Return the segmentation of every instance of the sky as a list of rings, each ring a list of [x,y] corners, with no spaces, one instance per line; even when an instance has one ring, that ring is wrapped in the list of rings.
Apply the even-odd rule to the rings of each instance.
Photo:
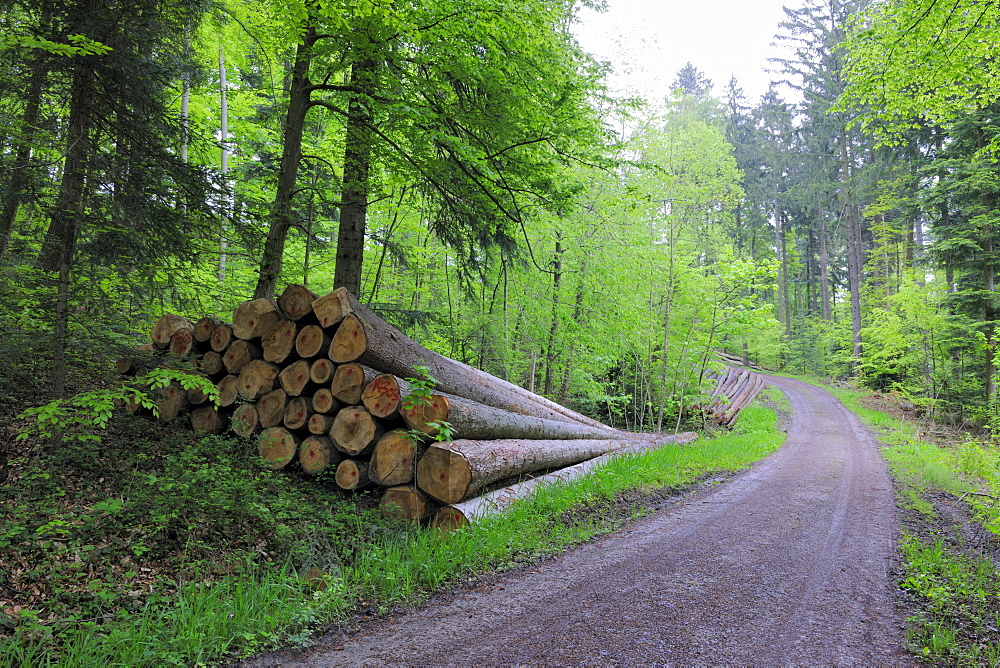
[[[783,20],[782,4],[798,7],[796,0],[638,0],[607,0],[607,11],[601,14],[585,8],[581,12],[581,22],[574,30],[583,48],[598,58],[612,63],[616,73],[609,81],[613,89],[630,94],[638,94],[651,100],[661,99],[668,95],[677,72],[688,60],[714,82],[713,94],[721,97],[730,78],[735,74],[750,102],[756,102],[766,91],[770,80],[777,76],[763,71],[769,65],[767,58],[783,55],[782,47],[772,46],[779,21]]]

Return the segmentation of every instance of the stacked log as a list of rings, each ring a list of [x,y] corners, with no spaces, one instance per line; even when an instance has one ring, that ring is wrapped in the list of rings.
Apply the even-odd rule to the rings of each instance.
[[[724,370],[710,377],[717,382],[712,392],[708,406],[704,407],[704,414],[706,419],[710,419],[722,426],[731,428],[735,425],[741,411],[753,402],[759,393],[763,390],[765,383],[763,376],[754,372],[749,369],[726,366]]]
[[[209,378],[218,388],[218,400],[212,405],[202,393],[186,393],[171,385],[157,397],[161,422],[176,420],[188,410],[192,427],[215,434],[227,429],[252,442],[265,465],[277,471],[294,467],[307,476],[327,476],[345,492],[381,488],[383,515],[416,522],[428,519],[439,506],[452,507],[530,473],[550,471],[614,452],[647,447],[662,440],[650,435],[624,433],[491,375],[435,353],[405,336],[341,288],[321,297],[298,285],[289,285],[277,299],[251,299],[239,305],[228,322],[210,315],[193,322],[175,314],[164,314],[151,329],[152,343],[135,353],[155,362],[166,354],[191,364],[190,372]],[[122,362],[115,366],[124,373],[133,373],[143,365]],[[434,442],[444,424],[446,440]],[[433,382],[417,368],[426,368]]]

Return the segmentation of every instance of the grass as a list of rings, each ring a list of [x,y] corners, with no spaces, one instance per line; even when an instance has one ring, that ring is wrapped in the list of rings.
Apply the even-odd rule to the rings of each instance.
[[[906,521],[900,548],[905,568],[900,584],[915,604],[916,610],[908,619],[908,643],[912,652],[923,661],[937,665],[1000,665],[1000,577],[990,556],[984,551],[983,528],[996,534],[1000,528],[995,496],[1000,487],[1000,450],[994,446],[969,439],[940,446],[920,438],[920,425],[868,407],[863,399],[871,393],[835,388],[826,388],[879,434],[884,446],[882,451],[897,484],[897,499]],[[962,530],[951,518],[942,518],[933,500],[943,493],[961,502],[973,525]],[[969,538],[978,535],[975,545]]]
[[[200,665],[285,644],[304,643],[316,629],[345,620],[349,614],[378,615],[397,605],[410,606],[439,588],[526,563],[614,530],[647,511],[641,495],[688,487],[712,473],[738,471],[767,455],[783,442],[774,410],[755,404],[744,411],[734,432],[690,444],[622,458],[582,480],[545,488],[507,513],[446,534],[380,520],[363,496],[352,501],[324,493],[317,483],[269,473],[218,453],[230,446],[214,438],[193,449],[159,455],[175,478],[168,483],[141,458],[124,466],[129,487],[119,495],[121,504],[93,501],[109,492],[105,489],[85,502],[66,499],[65,479],[32,481],[39,506],[52,506],[36,518],[23,510],[35,504],[15,504],[7,513],[19,530],[7,530],[6,544],[0,539],[0,556],[45,558],[50,578],[63,579],[62,590],[51,584],[47,604],[21,608],[14,628],[0,644],[0,665],[49,666],[107,665],[112,666]],[[162,563],[175,559],[173,588],[148,577],[143,603],[129,605],[130,591],[152,554]],[[105,545],[113,532],[125,537],[113,554],[127,557],[129,571],[117,573],[84,546]],[[305,582],[296,574],[311,564],[329,573],[321,588]],[[205,554],[222,540],[230,540],[231,561],[211,564]],[[66,549],[103,575],[80,575]],[[267,531],[273,534],[261,548],[258,522],[268,522]],[[283,563],[267,562],[259,552],[284,553]],[[205,521],[224,526],[222,533],[203,530]],[[64,525],[56,522],[68,508],[75,519]],[[153,508],[152,521],[140,519],[141,508]],[[781,394],[769,390],[772,401],[782,402]],[[179,574],[187,574],[185,583],[176,585]],[[135,555],[136,540],[146,549]],[[52,619],[53,610],[67,618]]]

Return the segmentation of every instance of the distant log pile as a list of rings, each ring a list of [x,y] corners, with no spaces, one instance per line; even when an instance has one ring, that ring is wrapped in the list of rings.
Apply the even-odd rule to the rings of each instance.
[[[725,370],[710,377],[715,380],[717,384],[711,395],[709,403],[704,409],[705,417],[714,421],[720,425],[731,428],[735,425],[741,411],[751,403],[763,389],[765,384],[764,377],[748,369],[741,369],[727,366]]]
[[[212,404],[204,393],[172,385],[154,393],[159,421],[170,424],[186,416],[194,430],[215,434],[231,429],[238,436],[253,439],[260,457],[275,471],[295,464],[311,477],[327,473],[345,492],[382,487],[381,511],[388,517],[420,522],[445,505],[441,526],[451,527],[488,513],[450,508],[527,474],[568,467],[612,453],[645,449],[664,444],[689,442],[695,435],[661,436],[621,432],[503,380],[424,348],[375,314],[342,288],[320,297],[301,285],[289,285],[276,300],[254,298],[239,305],[229,322],[208,315],[195,322],[167,313],[154,323],[149,344],[136,348],[134,354],[115,363],[119,373],[133,375],[164,364],[209,378],[218,390],[218,401]],[[458,439],[434,442],[442,423],[447,423]],[[426,368],[436,384],[432,385],[417,369]],[[521,498],[526,492],[507,492],[504,499]],[[505,505],[486,500],[494,512]]]

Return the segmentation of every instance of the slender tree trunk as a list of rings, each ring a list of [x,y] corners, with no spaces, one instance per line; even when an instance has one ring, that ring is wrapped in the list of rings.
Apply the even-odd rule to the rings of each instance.
[[[273,299],[277,282],[281,274],[285,241],[292,222],[291,207],[300,161],[304,124],[310,105],[311,88],[309,78],[312,50],[317,38],[315,27],[309,27],[297,49],[290,85],[289,100],[283,135],[283,148],[275,196],[270,216],[270,223],[261,263],[258,281],[254,293],[254,298],[267,297]]]
[[[220,100],[220,124],[221,156],[221,175],[225,182],[229,169],[229,155],[228,142],[229,138],[228,125],[228,115],[227,84],[224,49],[220,47],[219,54]],[[224,283],[227,265],[227,240],[225,226],[225,216],[222,216],[219,240],[218,282]]]
[[[542,395],[551,396],[557,352],[556,339],[558,331],[560,304],[560,298],[562,271],[562,256],[563,252],[561,232],[556,231],[555,256],[553,262],[553,284],[552,317],[546,349],[545,374]]]
[[[346,122],[343,185],[334,282],[334,287],[345,287],[353,294],[360,294],[365,237],[367,202],[369,191],[369,175],[372,157],[373,139],[371,127],[370,97],[374,92],[378,75],[376,62],[372,60],[363,60],[352,65],[351,86],[360,91],[350,102]]]
[[[861,329],[861,315],[860,294],[862,279],[863,264],[862,237],[859,211],[853,201],[850,180],[854,177],[845,129],[840,135],[839,141],[840,147],[845,213],[848,230],[848,270],[851,299],[853,351],[855,371],[860,361],[862,352]]]
[[[21,203],[23,190],[29,170],[28,163],[32,155],[32,146],[37,129],[41,100],[41,95],[46,76],[46,69],[44,65],[43,52],[36,48],[31,68],[31,74],[28,85],[20,135],[15,152],[13,167],[7,186],[8,195],[0,212],[0,264],[5,257],[14,223]],[[44,2],[42,8],[41,25],[45,28],[49,22],[50,14],[50,2]]]

